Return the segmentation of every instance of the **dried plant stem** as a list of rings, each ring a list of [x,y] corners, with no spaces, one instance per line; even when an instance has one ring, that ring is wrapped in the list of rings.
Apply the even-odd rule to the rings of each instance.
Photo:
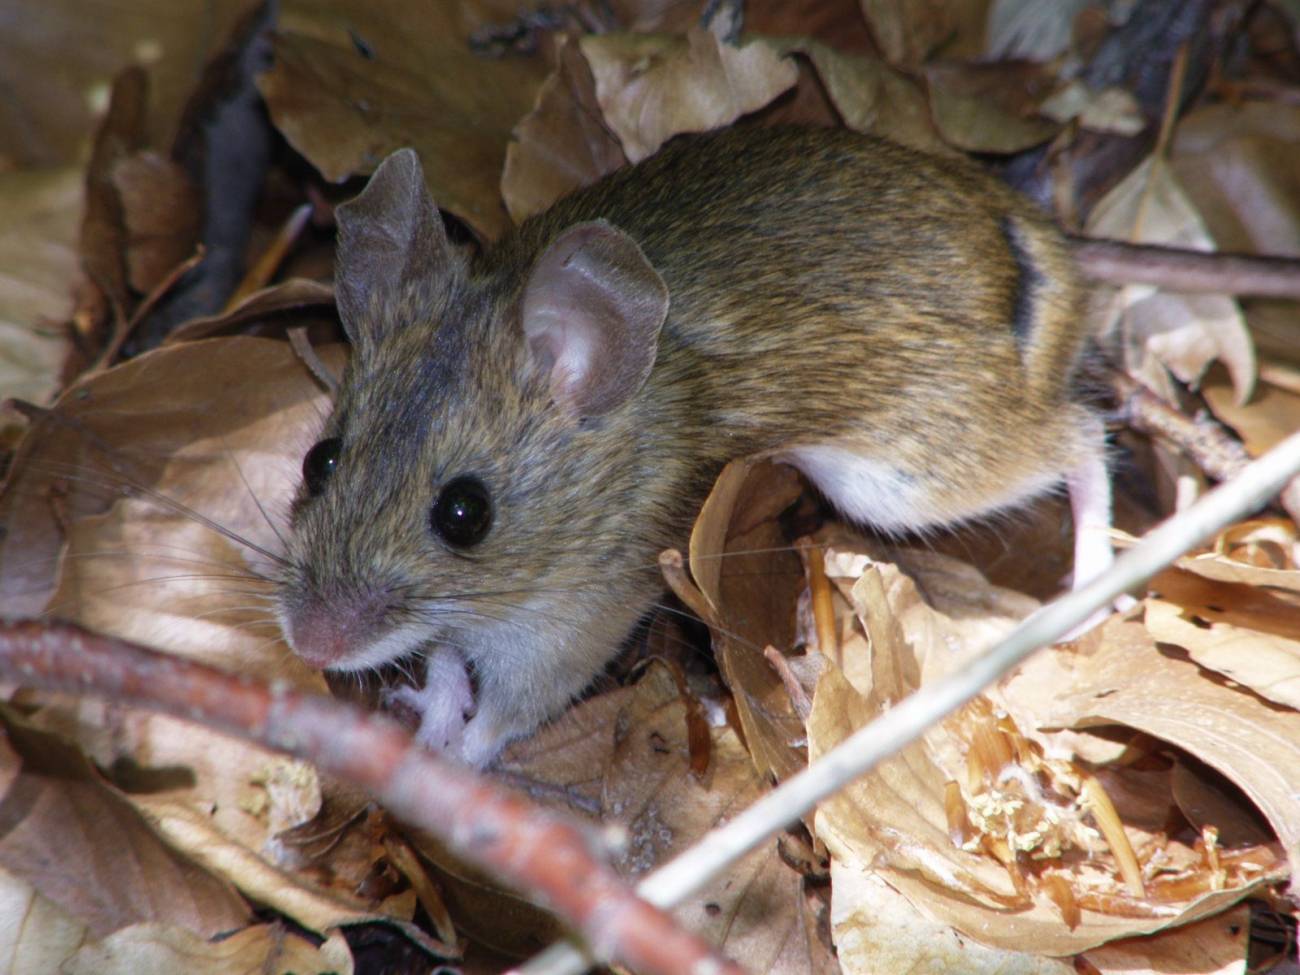
[[[1191,293],[1204,292],[1300,299],[1300,260],[1283,257],[1204,252],[1162,246],[1127,244],[1119,241],[1072,237],[1070,241],[1074,257],[1082,272],[1091,279],[1114,284],[1150,284],[1175,292]]]
[[[920,737],[928,728],[968,702],[1037,649],[1056,640],[1205,539],[1263,504],[1300,472],[1300,434],[1295,434],[1192,505],[1155,528],[1132,548],[1118,557],[1110,570],[1087,585],[1044,606],[983,655],[958,672],[924,686],[840,743],[831,751],[647,877],[637,887],[638,892],[646,901],[665,908],[683,901],[755,847],[767,842],[826,798]],[[516,971],[523,975],[580,975],[588,961],[569,944],[556,944]]]
[[[101,696],[190,719],[303,758],[367,790],[392,813],[439,836],[457,852],[526,893],[574,928],[600,959],[613,959],[635,970],[668,974],[741,975],[741,970],[663,912],[637,898],[595,851],[600,846],[591,833],[563,817],[543,811],[507,790],[420,747],[393,722],[328,698],[267,686],[67,624],[0,620],[0,676],[27,686]]]
[[[824,552],[821,547],[816,547],[812,539],[805,538],[797,542],[796,546],[804,563],[808,579],[812,612],[819,651],[828,658],[839,663],[840,659],[838,636],[835,620],[832,586],[826,573]]]
[[[1189,418],[1169,405],[1129,376],[1117,370],[1110,370],[1108,379],[1122,406],[1126,420],[1137,431],[1165,439],[1187,455],[1206,474],[1215,480],[1226,481],[1238,475],[1250,463],[1250,457],[1242,444],[1218,422]],[[1295,523],[1300,526],[1300,478],[1282,488],[1279,498],[1281,505]]]

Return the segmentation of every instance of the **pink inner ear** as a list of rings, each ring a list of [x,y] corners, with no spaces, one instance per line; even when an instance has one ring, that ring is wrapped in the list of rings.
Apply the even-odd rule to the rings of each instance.
[[[522,309],[523,328],[538,367],[550,371],[552,393],[560,406],[576,416],[602,415],[618,408],[642,387],[654,364],[659,333],[668,310],[668,291],[662,279],[632,239],[602,220],[572,227],[560,234],[535,262],[525,290]]]

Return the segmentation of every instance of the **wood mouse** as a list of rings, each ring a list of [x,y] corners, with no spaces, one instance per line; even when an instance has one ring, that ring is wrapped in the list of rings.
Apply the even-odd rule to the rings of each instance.
[[[735,128],[674,140],[654,156],[574,193],[472,258],[450,245],[413,150],[399,150],[381,164],[360,196],[338,208],[337,307],[354,350],[319,442],[306,454],[277,601],[284,634],[304,661],[335,671],[364,671],[415,653],[426,659],[425,686],[399,695],[422,715],[419,739],[479,767],[563,708],[600,673],[664,588],[653,566],[661,549],[685,546],[694,517],[723,465],[742,455],[767,455],[797,466],[846,518],[897,532],[949,524],[1007,508],[1066,483],[1076,521],[1075,585],[1092,578],[1110,563],[1110,500],[1101,421],[1071,396],[1072,379],[1084,342],[1078,279],[1064,238],[1028,203],[978,168],[847,131]]]

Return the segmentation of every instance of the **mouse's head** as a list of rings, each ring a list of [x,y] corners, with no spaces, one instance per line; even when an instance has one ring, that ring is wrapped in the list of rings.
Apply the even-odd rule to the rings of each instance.
[[[601,571],[597,563],[625,546],[636,506],[628,501],[646,475],[633,464],[631,403],[651,372],[669,299],[663,282],[632,239],[602,221],[562,228],[532,255],[517,246],[499,251],[522,256],[470,263],[450,245],[413,151],[401,150],[382,163],[361,195],[338,209],[340,240],[335,295],[353,351],[330,418],[305,459],[288,542],[289,563],[277,595],[284,632],[299,656],[322,669],[359,670],[388,663],[432,640],[450,644],[473,662],[486,653],[528,655],[545,635],[564,637],[564,605]]]

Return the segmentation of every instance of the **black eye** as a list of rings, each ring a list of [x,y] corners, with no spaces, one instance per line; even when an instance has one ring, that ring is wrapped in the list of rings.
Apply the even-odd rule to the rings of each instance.
[[[316,443],[306,454],[303,464],[303,477],[309,496],[316,497],[322,492],[326,483],[336,468],[342,441],[338,438],[329,438]]]
[[[434,529],[446,542],[457,547],[469,547],[477,544],[485,537],[492,524],[492,509],[490,497],[486,487],[477,478],[466,476],[453,480],[442,489],[433,508],[431,522]]]

